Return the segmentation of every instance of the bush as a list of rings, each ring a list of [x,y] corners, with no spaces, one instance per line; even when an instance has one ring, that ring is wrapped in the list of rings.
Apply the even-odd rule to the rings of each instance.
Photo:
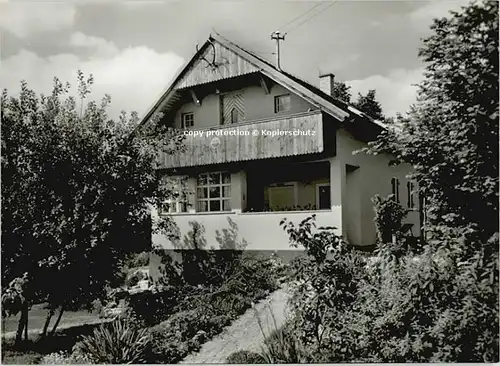
[[[291,239],[309,249],[307,257],[294,261],[295,270],[291,301],[292,317],[289,323],[297,340],[288,340],[280,335],[269,337],[267,354],[274,355],[274,361],[267,355],[269,362],[283,362],[301,356],[293,362],[323,363],[354,362],[488,362],[498,359],[498,288],[493,284],[498,283],[498,236],[493,236],[487,243],[475,244],[476,252],[470,251],[470,229],[434,227],[433,238],[417,256],[403,245],[381,245],[376,259],[369,266],[363,257],[331,233],[311,232],[310,219],[303,220],[298,227],[287,224]]]
[[[233,268],[231,276],[226,278],[220,286],[206,287],[187,294],[172,311],[173,315],[164,321],[150,329],[150,333],[152,341],[151,356],[150,363],[174,363],[180,361],[190,353],[199,350],[202,343],[220,333],[224,327],[250,307],[251,303],[267,295],[278,288],[275,269],[269,260],[246,256],[242,256],[238,261],[237,265]]]
[[[141,363],[145,362],[147,349],[149,345],[149,335],[147,329],[140,330],[126,324],[123,320],[118,320],[113,322],[111,326],[107,324],[95,329],[93,334],[90,336],[83,337],[81,341],[76,344],[74,350],[79,353],[88,355],[95,363],[120,364],[125,363]]]
[[[257,353],[249,351],[241,350],[233,353],[227,358],[226,363],[233,364],[265,364],[267,363],[263,356]]]
[[[221,332],[225,326],[229,324],[233,318],[227,314],[215,314],[202,307],[195,307],[197,308],[178,312],[173,315],[167,320],[149,329],[152,342],[152,358],[151,362],[160,363],[175,363],[181,360],[191,352],[199,350],[202,344],[208,339]]]
[[[158,324],[169,317],[181,301],[193,291],[193,287],[185,286],[176,287],[172,286],[166,286],[144,291],[129,295],[127,299],[127,316],[134,319],[136,323],[146,327]]]
[[[93,362],[91,358],[85,355],[81,354],[77,352],[73,353],[60,352],[56,352],[43,356],[39,363],[39,364],[50,365],[63,365],[86,364],[92,364]]]
[[[371,199],[374,204],[375,216],[374,220],[377,234],[377,240],[379,244],[390,243],[392,242],[392,235],[400,236],[400,231],[402,227],[402,222],[407,215],[408,211],[405,209],[395,200],[393,194],[383,200],[379,195],[376,195]]]

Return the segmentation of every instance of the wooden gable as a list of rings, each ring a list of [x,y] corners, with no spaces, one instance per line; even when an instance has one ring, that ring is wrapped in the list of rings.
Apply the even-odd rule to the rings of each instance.
[[[233,51],[225,47],[216,41],[210,39],[204,46],[201,54],[196,58],[192,64],[176,84],[176,88],[181,89],[225,79],[252,73],[259,71],[257,67]]]

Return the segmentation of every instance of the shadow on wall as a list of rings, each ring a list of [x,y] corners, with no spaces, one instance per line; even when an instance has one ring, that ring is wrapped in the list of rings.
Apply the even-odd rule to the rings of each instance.
[[[214,231],[218,247],[208,247],[206,237],[206,230],[203,224],[196,221],[188,222],[191,228],[181,239],[180,235],[173,241],[175,249],[156,249],[150,259],[150,276],[154,285],[173,285],[181,283],[187,283],[191,285],[215,285],[222,282],[232,271],[238,260],[243,257],[261,257],[268,258],[274,254],[280,256],[286,262],[303,253],[301,250],[288,250],[284,251],[268,250],[246,250],[249,244],[245,239],[239,238],[238,226],[231,218],[227,217],[228,227]]]
[[[221,283],[232,270],[234,264],[241,256],[248,243],[244,240],[238,240],[238,225],[228,217],[229,228],[216,231],[216,239],[219,244],[219,248],[207,247],[206,232],[204,225],[196,221],[189,221],[191,229],[181,240],[180,237],[173,241],[175,250],[157,250],[155,254],[160,256],[161,260],[158,270],[152,272],[151,276],[154,284],[159,285],[170,285],[184,282],[190,285],[215,285]]]

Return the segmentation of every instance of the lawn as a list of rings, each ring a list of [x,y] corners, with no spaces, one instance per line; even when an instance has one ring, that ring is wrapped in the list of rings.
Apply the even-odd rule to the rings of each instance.
[[[64,312],[58,328],[66,328],[71,326],[92,323],[96,322],[100,320],[97,314],[93,314],[87,311],[81,310],[82,311],[69,312]],[[47,316],[47,310],[44,309],[44,304],[36,305],[30,310],[28,322],[30,331],[35,333],[42,330]],[[20,315],[5,318],[3,323],[2,334],[3,337],[9,337],[13,336],[17,329],[19,317]],[[51,322],[51,327],[53,324],[57,316],[57,312]]]
[[[33,364],[38,362],[44,354],[50,353],[51,350],[70,349],[76,341],[77,336],[82,334],[82,329],[92,328],[91,325],[84,326],[87,324],[94,324],[103,321],[97,315],[86,311],[65,312],[62,317],[58,329],[57,335],[50,344],[38,345],[34,343],[43,328],[46,318],[47,312],[44,308],[43,304],[33,306],[29,313],[29,334],[30,342],[26,345],[25,349],[17,350],[13,350],[12,344],[18,325],[19,315],[5,318],[3,322],[2,337],[2,363],[7,364]],[[54,324],[56,316],[54,316],[51,322],[51,326]]]

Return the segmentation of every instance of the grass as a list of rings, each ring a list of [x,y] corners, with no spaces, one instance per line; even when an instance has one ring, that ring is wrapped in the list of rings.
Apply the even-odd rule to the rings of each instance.
[[[71,351],[75,343],[84,335],[90,335],[98,324],[79,324],[75,325],[75,322],[83,320],[78,315],[72,318],[70,312],[68,312],[69,317],[64,325],[69,328],[60,328],[53,337],[48,337],[45,339],[34,339],[32,334],[30,339],[18,348],[14,348],[14,337],[2,338],[2,364],[36,364],[44,355],[60,351]],[[39,338],[37,333],[36,338]],[[80,312],[74,312],[77,314]]]
[[[69,311],[63,313],[59,327],[64,328],[72,326],[77,326],[101,320],[97,315],[84,310],[71,312]],[[33,332],[42,330],[47,316],[47,311],[44,307],[44,304],[34,305],[30,311],[28,320],[29,330]],[[4,318],[2,332],[2,336],[12,336],[13,331],[15,333],[17,329],[19,317],[21,315]],[[57,317],[57,311],[51,322],[51,327],[54,322]]]

